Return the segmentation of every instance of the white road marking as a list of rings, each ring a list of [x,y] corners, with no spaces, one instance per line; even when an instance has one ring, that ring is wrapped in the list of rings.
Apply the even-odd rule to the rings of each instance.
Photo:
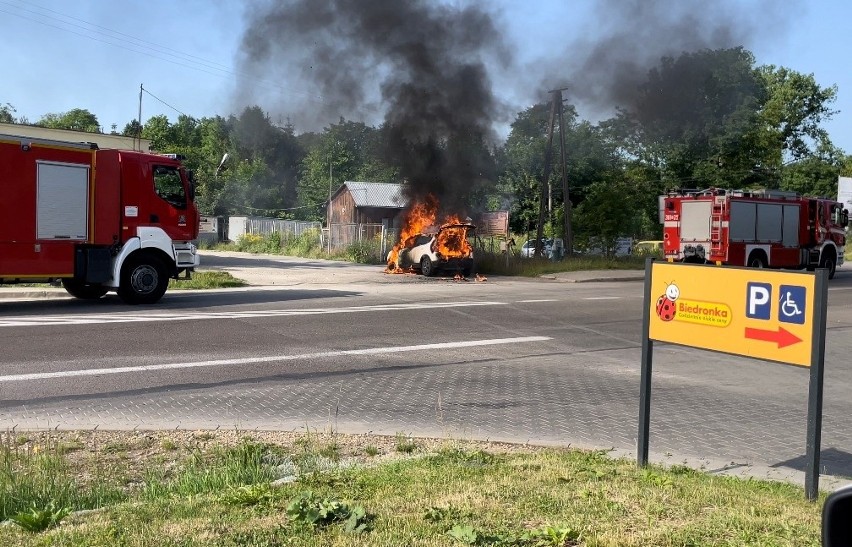
[[[506,305],[506,302],[478,302],[428,303],[394,304],[384,305],[302,309],[219,312],[184,312],[137,314],[122,313],[108,314],[37,316],[19,316],[0,319],[0,327],[75,325],[85,325],[111,323],[152,322],[222,319],[237,319],[350,313],[385,311],[399,311],[424,309]]]
[[[556,299],[529,299],[527,300],[520,300],[516,302],[521,303],[532,303],[551,302],[557,302],[560,300]]]
[[[553,338],[542,336],[521,337],[438,343],[407,346],[368,348],[367,349],[330,351],[295,355],[283,355],[175,363],[109,368],[85,369],[0,376],[0,382],[10,382],[53,379],[90,376],[198,368],[300,360],[326,358],[344,356],[359,356],[421,351],[454,349],[476,347],[546,341]]]
[[[586,297],[582,299],[584,300],[616,300],[621,298],[622,297],[610,296],[603,296],[599,297]]]

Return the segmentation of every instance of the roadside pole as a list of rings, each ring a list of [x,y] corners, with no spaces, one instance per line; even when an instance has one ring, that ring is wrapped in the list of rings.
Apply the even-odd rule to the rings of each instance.
[[[809,386],[807,428],[806,451],[806,468],[805,487],[807,499],[812,501],[817,499],[818,495],[822,413],[825,346],[825,328],[827,317],[827,301],[828,269],[821,269],[816,271],[814,303],[814,309],[819,315],[818,319],[813,322],[813,339]]]
[[[653,342],[649,335],[650,321],[650,307],[652,286],[651,282],[653,258],[647,258],[645,268],[644,304],[642,324],[642,348],[640,394],[639,425],[637,448],[637,464],[643,467],[647,465],[649,454],[649,437],[652,363],[653,351]]]

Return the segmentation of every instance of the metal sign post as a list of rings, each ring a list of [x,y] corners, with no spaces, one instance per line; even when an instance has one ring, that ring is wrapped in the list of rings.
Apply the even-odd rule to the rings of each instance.
[[[822,414],[825,343],[825,327],[827,319],[827,298],[828,270],[823,269],[817,272],[814,295],[814,311],[820,316],[813,321],[813,339],[811,365],[809,385],[806,450],[806,466],[805,489],[807,498],[812,501],[817,499],[818,493]]]

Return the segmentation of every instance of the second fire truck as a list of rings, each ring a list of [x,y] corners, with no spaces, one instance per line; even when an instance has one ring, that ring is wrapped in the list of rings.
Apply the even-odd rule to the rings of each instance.
[[[843,263],[846,239],[845,230],[848,223],[848,213],[841,203],[829,199],[805,197],[792,192],[769,190],[738,190],[708,189],[700,191],[671,193],[661,197],[661,215],[664,226],[663,250],[667,260],[739,266],[802,269],[827,268],[832,278],[837,267]]]

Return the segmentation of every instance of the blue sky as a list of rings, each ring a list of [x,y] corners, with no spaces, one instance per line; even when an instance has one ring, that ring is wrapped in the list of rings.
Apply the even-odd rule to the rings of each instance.
[[[0,56],[3,60],[0,81],[0,103],[12,103],[18,115],[35,122],[43,115],[82,107],[96,114],[106,132],[115,123],[119,130],[138,115],[140,83],[147,91],[142,98],[142,120],[161,113],[174,120],[179,112],[199,117],[237,113],[251,100],[276,118],[288,117],[288,104],[298,104],[314,94],[310,83],[297,81],[272,81],[259,74],[241,74],[238,61],[240,41],[244,32],[246,3],[226,0],[29,0],[0,0]],[[727,9],[695,13],[697,22],[729,17],[747,19],[752,30],[743,45],[754,53],[758,63],[781,65],[814,76],[821,86],[837,85],[839,89],[835,109],[841,111],[825,126],[835,144],[852,153],[852,72],[848,54],[852,49],[846,24],[852,19],[852,2],[837,0],[786,2],[771,0],[726,0]],[[593,44],[599,32],[605,32],[609,17],[593,17],[594,6],[635,3],[639,0],[493,0],[487,4],[498,10],[498,22],[518,60],[515,71],[494,78],[495,93],[516,112],[535,102],[540,82],[531,75],[545,65],[551,73],[561,64],[553,60],[572,56],[578,40]],[[655,32],[636,34],[637,47],[658,38]],[[594,110],[577,104],[581,116],[595,118]],[[451,5],[465,5],[465,0],[443,0]],[[298,132],[317,128],[296,126]],[[551,60],[544,65],[538,60],[545,57]],[[340,116],[358,118],[343,111]]]

